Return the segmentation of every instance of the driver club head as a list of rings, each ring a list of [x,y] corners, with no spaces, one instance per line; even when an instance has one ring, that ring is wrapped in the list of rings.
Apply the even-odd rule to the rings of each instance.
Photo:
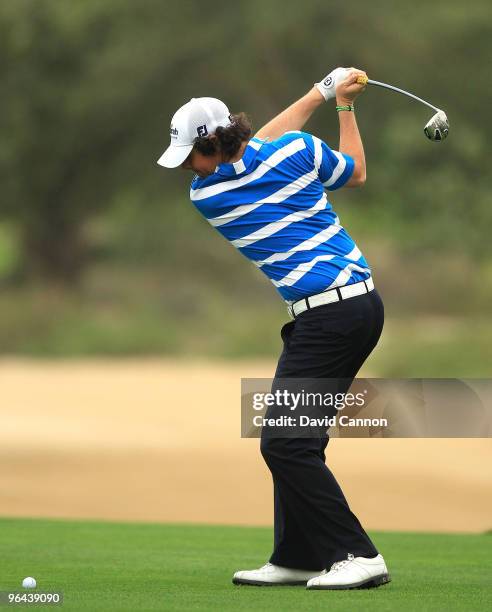
[[[449,122],[445,113],[440,109],[427,123],[424,128],[424,132],[428,139],[432,141],[441,141],[445,139],[448,135],[449,131]]]

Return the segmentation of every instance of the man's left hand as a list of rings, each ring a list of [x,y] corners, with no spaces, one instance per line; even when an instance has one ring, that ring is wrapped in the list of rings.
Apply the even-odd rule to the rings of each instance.
[[[335,98],[336,94],[336,88],[346,77],[348,73],[353,68],[348,68],[338,67],[330,72],[323,80],[315,84],[315,86],[327,102],[330,99]]]

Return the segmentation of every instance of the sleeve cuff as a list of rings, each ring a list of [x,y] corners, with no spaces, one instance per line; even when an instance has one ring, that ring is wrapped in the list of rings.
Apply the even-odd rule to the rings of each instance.
[[[344,170],[338,179],[333,184],[325,188],[329,191],[333,191],[343,187],[346,183],[351,177],[354,171],[355,164],[353,159],[350,155],[342,154],[346,162]]]

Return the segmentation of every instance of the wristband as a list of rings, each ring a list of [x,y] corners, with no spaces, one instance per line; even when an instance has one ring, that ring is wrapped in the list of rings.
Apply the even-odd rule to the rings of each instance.
[[[354,105],[347,105],[343,106],[336,106],[336,108],[337,112],[344,111],[349,111],[354,112]]]

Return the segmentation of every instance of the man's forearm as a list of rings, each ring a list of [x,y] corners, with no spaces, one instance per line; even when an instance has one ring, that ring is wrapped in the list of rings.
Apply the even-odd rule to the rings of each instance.
[[[313,87],[307,94],[295,102],[261,128],[254,136],[263,139],[269,138],[272,140],[277,138],[288,131],[301,130],[308,120],[319,106],[325,102],[323,97],[316,87]]]
[[[366,179],[366,166],[364,150],[361,138],[356,121],[355,113],[350,111],[339,111],[340,132],[339,151],[351,156],[354,160],[355,166],[353,175],[347,186],[357,186],[363,184]],[[348,104],[345,102],[337,102],[337,104],[342,105]]]

